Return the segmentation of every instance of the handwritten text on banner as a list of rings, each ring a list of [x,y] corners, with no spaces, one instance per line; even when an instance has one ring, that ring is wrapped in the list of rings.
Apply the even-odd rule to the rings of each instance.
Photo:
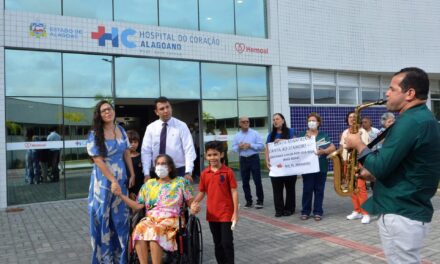
[[[283,140],[277,143],[269,143],[268,148],[271,167],[269,175],[274,177],[281,176],[300,175],[310,173],[314,173],[319,171],[319,164],[318,157],[315,153],[316,149],[316,145],[315,138],[301,137],[287,140]]]

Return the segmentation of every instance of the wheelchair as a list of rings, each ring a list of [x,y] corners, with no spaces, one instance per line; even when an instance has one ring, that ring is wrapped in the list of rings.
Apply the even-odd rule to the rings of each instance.
[[[179,219],[179,227],[176,236],[176,240],[178,247],[177,251],[170,252],[164,250],[162,261],[163,264],[201,264],[203,259],[203,242],[202,231],[200,221],[196,216],[189,214],[186,206],[182,206]],[[140,263],[135,250],[132,245],[131,236],[134,228],[140,220],[145,217],[145,210],[140,210],[132,216],[130,223],[129,255],[128,258],[128,264],[138,264]],[[181,222],[184,218],[184,223]]]

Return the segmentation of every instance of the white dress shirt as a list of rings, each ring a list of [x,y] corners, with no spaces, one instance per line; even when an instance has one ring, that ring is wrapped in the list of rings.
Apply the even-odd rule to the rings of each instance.
[[[172,157],[177,168],[185,166],[186,172],[190,173],[193,171],[194,163],[193,163],[196,157],[192,136],[189,129],[185,123],[173,117],[172,117],[167,122],[167,128],[166,149],[165,153]],[[144,175],[149,175],[151,166],[154,161],[159,154],[160,141],[160,137],[163,121],[159,119],[148,125],[142,142],[141,155]]]

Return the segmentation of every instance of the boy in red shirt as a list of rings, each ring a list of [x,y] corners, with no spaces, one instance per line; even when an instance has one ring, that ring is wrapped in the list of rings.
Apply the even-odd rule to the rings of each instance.
[[[199,186],[199,192],[191,206],[191,211],[195,214],[200,211],[200,201],[202,201],[206,192],[207,198],[207,206],[206,217],[210,227],[214,242],[216,259],[218,263],[226,263],[230,264],[234,263],[233,229],[238,220],[238,200],[237,185],[233,171],[221,162],[224,155],[223,143],[219,141],[212,141],[205,144],[205,159],[209,162],[209,166],[201,174]]]

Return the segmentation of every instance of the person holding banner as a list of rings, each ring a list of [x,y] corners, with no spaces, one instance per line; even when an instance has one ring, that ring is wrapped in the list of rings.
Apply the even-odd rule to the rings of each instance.
[[[275,217],[288,216],[292,215],[295,211],[296,204],[295,197],[295,186],[297,178],[296,175],[292,175],[288,176],[276,175],[272,170],[269,174],[271,181],[273,189],[273,194],[275,209]],[[273,116],[273,123],[272,130],[269,134],[267,138],[266,144],[273,142],[277,143],[283,140],[290,139],[294,137],[294,128],[287,128],[284,116],[280,113],[275,113]],[[266,157],[266,164],[268,169],[271,170],[271,166],[270,161],[268,147],[266,147],[265,155]],[[284,201],[284,188],[286,191],[286,196]]]
[[[313,208],[313,213],[315,221],[319,221],[322,219],[323,211],[322,205],[323,203],[325,186],[328,168],[328,161],[326,157],[336,149],[333,143],[331,142],[329,137],[326,133],[319,131],[322,120],[318,113],[313,112],[308,115],[307,121],[308,123],[308,130],[302,135],[310,138],[314,137],[316,141],[316,153],[319,158],[319,163],[320,171],[315,173],[305,174],[302,175],[303,183],[302,208],[300,220],[308,220],[312,209],[312,199],[314,195]]]
[[[347,220],[352,220],[361,219],[362,224],[370,224],[370,217],[366,210],[362,209],[361,206],[368,198],[366,187],[366,182],[364,179],[358,178],[357,183],[358,192],[352,195],[352,201],[354,208],[353,212],[349,215],[346,216]],[[346,162],[348,153],[346,149],[345,140],[349,136],[350,132],[350,128],[355,124],[356,120],[354,112],[349,112],[346,117],[346,122],[349,127],[341,134],[340,146],[344,147],[342,156]],[[360,127],[359,133],[364,144],[368,144],[369,140],[369,136],[368,132],[364,129]]]

